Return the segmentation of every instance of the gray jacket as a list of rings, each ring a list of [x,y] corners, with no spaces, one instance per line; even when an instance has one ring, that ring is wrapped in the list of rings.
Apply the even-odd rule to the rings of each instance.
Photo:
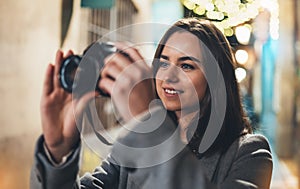
[[[117,146],[113,147],[111,154],[107,159],[103,161],[102,165],[96,168],[93,173],[86,173],[81,179],[77,178],[79,167],[79,161],[80,147],[77,148],[64,165],[55,168],[49,161],[43,150],[43,137],[40,138],[36,147],[34,163],[31,175],[31,189],[38,189],[42,188],[51,189],[66,189],[70,188],[94,189],[98,188],[121,189],[155,189],[159,188],[170,189],[200,188],[217,189],[268,189],[270,184],[273,164],[269,145],[265,137],[261,135],[248,134],[240,137],[231,145],[225,153],[216,152],[209,156],[205,156],[201,158],[197,158],[187,147],[183,147],[181,151],[174,157],[162,163],[152,166],[134,169],[122,165],[129,165],[128,163],[136,164],[131,167],[140,167],[138,162],[142,162],[146,159],[154,159],[169,153],[170,146],[161,151],[161,154],[145,153],[132,156],[122,156]],[[163,137],[167,137],[173,127],[167,127],[164,125],[171,125],[170,120],[166,120],[163,127],[158,128],[156,135],[151,134],[138,136],[135,134],[126,134],[121,137],[121,142],[133,145],[144,145],[149,146],[150,140],[159,136],[167,134]],[[172,145],[181,145],[172,141]]]

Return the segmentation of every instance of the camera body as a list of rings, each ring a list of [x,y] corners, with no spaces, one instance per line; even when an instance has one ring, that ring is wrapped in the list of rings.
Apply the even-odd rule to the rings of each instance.
[[[66,91],[70,93],[74,92],[80,96],[85,93],[89,91],[95,90],[99,92],[102,96],[107,96],[107,94],[103,93],[97,85],[100,79],[100,73],[104,65],[104,59],[109,55],[113,53],[117,52],[117,48],[111,43],[96,42],[87,47],[87,48],[82,55],[73,55],[69,56],[65,59],[63,61],[60,68],[60,77],[59,77],[62,88]]]

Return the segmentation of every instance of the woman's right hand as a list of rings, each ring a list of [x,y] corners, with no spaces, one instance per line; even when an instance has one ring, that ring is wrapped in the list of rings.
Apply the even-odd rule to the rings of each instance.
[[[43,133],[44,137],[46,146],[52,156],[56,162],[61,162],[63,156],[64,156],[70,152],[78,142],[80,137],[80,134],[76,126],[76,120],[80,120],[83,111],[88,101],[96,95],[95,92],[91,92],[85,95],[79,99],[72,99],[72,94],[67,92],[61,87],[59,79],[59,72],[61,64],[64,58],[74,53],[70,51],[64,55],[62,51],[58,50],[56,54],[55,64],[50,64],[48,65],[43,86],[43,89],[40,107],[42,125]]]

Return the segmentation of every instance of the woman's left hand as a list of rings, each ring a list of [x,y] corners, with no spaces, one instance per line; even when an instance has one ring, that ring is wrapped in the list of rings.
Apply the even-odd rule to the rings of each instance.
[[[101,73],[101,79],[98,84],[99,88],[110,95],[120,115],[123,119],[123,121],[127,122],[139,114],[148,111],[149,105],[156,97],[155,93],[153,76],[151,68],[147,65],[145,61],[137,49],[124,43],[115,43],[115,45],[119,51],[109,56],[105,59],[105,65]]]

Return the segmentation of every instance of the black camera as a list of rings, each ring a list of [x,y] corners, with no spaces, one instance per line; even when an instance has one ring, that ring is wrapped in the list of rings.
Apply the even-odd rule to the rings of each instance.
[[[95,90],[99,92],[102,96],[107,96],[107,94],[103,93],[97,85],[100,79],[100,72],[104,65],[104,59],[109,55],[113,53],[117,52],[117,48],[111,43],[95,42],[88,47],[83,53],[83,55],[72,55],[63,60],[60,70],[60,82],[63,89],[68,92],[72,92],[80,96],[89,91]]]

